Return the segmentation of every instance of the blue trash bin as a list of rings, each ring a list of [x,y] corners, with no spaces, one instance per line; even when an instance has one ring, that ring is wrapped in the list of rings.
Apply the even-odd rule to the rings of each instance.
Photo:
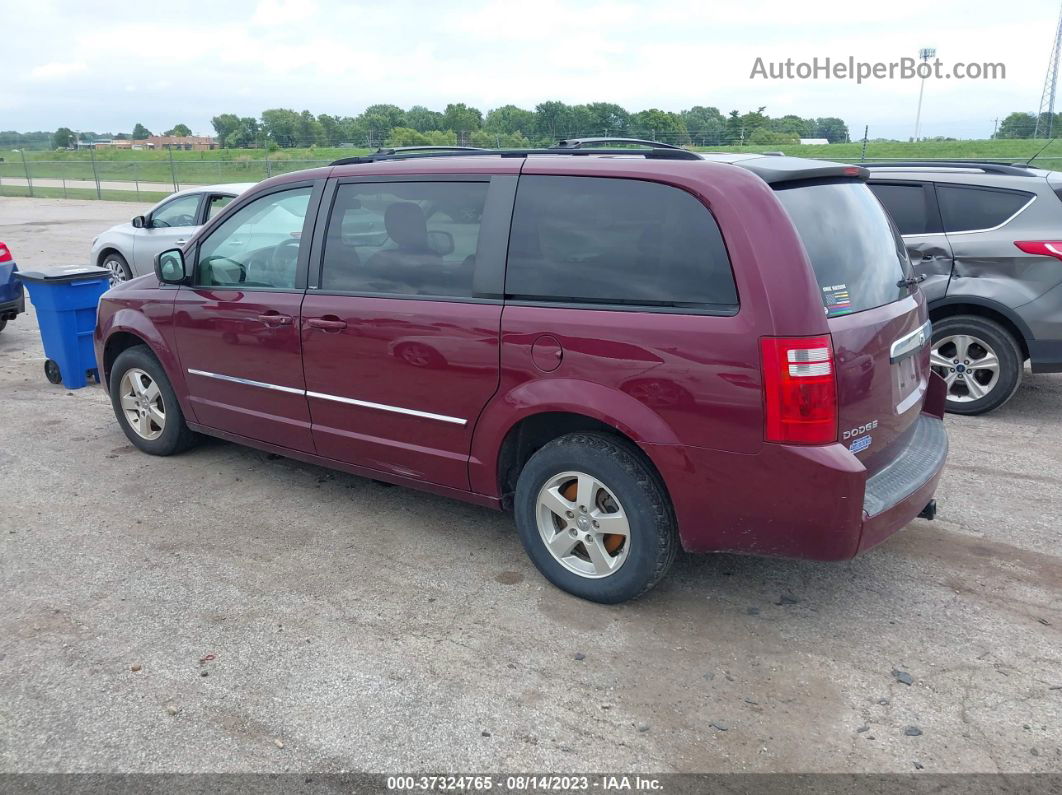
[[[50,382],[56,384],[61,382],[69,389],[85,387],[89,376],[98,382],[99,378],[93,343],[93,337],[99,299],[109,288],[110,271],[92,266],[55,266],[18,272],[18,276],[28,290],[31,302],[34,306],[46,356],[45,373]]]

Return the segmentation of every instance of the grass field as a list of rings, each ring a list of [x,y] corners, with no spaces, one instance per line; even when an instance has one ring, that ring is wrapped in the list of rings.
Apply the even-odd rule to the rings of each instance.
[[[102,150],[95,152],[95,164],[91,152],[26,152],[26,165],[18,152],[0,151],[0,178],[25,179],[27,167],[32,179],[99,180],[104,182],[159,183],[186,185],[238,182],[256,182],[276,174],[327,164],[335,159],[366,153],[367,149],[339,148],[310,148],[272,151],[262,149],[242,150],[174,151],[158,151]],[[907,142],[869,142],[865,153],[866,159],[967,159],[1026,160],[1044,149],[1044,140],[1011,139]],[[762,151],[780,151],[786,154],[858,163],[864,153],[862,142],[810,146],[782,145],[707,148],[701,151],[757,152]],[[1062,167],[1062,141],[1048,145],[1036,161],[1045,167]],[[29,195],[25,186],[0,184],[0,195]],[[34,195],[63,197],[64,188],[35,187]],[[137,198],[136,188],[130,191],[105,190],[106,198]],[[95,197],[95,190],[68,189],[66,196]],[[152,200],[158,194],[139,191],[140,200]]]

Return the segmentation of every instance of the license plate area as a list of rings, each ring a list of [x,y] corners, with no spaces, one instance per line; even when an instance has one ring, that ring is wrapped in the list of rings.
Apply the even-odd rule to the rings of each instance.
[[[892,367],[894,380],[893,389],[897,414],[903,414],[919,401],[926,388],[926,382],[921,376],[918,370],[919,357],[915,355],[909,355],[895,362]]]

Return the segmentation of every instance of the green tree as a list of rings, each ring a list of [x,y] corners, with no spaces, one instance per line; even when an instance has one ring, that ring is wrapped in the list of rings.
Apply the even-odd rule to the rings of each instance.
[[[268,141],[279,147],[293,147],[297,145],[302,121],[299,114],[289,109],[278,108],[263,111],[261,115],[261,130]]]
[[[634,114],[631,118],[631,131],[633,136],[675,144],[686,144],[690,141],[686,125],[679,114],[664,111],[657,109],[647,109]]]
[[[535,109],[535,133],[538,138],[545,139],[551,144],[556,142],[567,125],[569,113],[569,105],[559,101],[547,101],[537,105]]]
[[[229,148],[235,145],[230,142],[230,138],[240,125],[240,121],[239,117],[231,113],[223,113],[212,118],[211,123],[213,127],[220,146],[223,148]]]
[[[397,106],[388,104],[376,104],[368,107],[358,118],[359,127],[364,131],[361,137],[371,139],[370,143],[374,145],[386,139],[393,128],[405,126],[405,112]]]
[[[407,146],[430,145],[430,140],[428,136],[414,129],[406,127],[396,127],[391,130],[386,141],[387,145],[395,147]]]
[[[76,147],[77,140],[74,132],[70,128],[62,127],[54,132],[52,139],[52,149],[66,149]]]
[[[145,126],[138,122],[134,127],[132,133],[132,138],[135,140],[143,140],[153,135]]]
[[[507,135],[519,132],[528,133],[534,131],[535,119],[534,112],[520,108],[515,105],[510,104],[488,111],[483,124],[483,129],[490,133]]]
[[[616,103],[596,102],[584,106],[586,128],[573,131],[580,135],[601,135],[625,137],[628,131],[630,120],[630,114],[623,108]]]
[[[297,145],[305,147],[314,146],[324,143],[324,136],[323,127],[316,117],[309,110],[304,110],[299,116],[297,128]]]
[[[430,110],[424,106],[416,105],[405,112],[405,126],[418,132],[425,133],[434,130],[440,130],[443,126],[443,114],[436,111]]]
[[[238,119],[238,124],[231,134],[227,145],[231,148],[250,148],[258,145],[260,134],[260,127],[257,119],[253,117],[242,117]]]
[[[1008,139],[1031,138],[1035,131],[1037,118],[1035,113],[1013,112],[1004,119],[994,137],[1000,139]]]
[[[847,141],[849,136],[849,131],[844,121],[836,117],[815,118],[815,135],[812,137],[819,137],[826,138],[830,143],[843,142]]]
[[[726,121],[718,109],[714,107],[697,105],[680,113],[689,135],[693,143],[701,145],[720,145],[724,143],[723,139]]]
[[[482,114],[478,109],[470,107],[463,103],[451,103],[446,106],[443,115],[443,128],[457,133],[460,141],[463,135],[468,138],[472,132],[481,128],[483,119]]]
[[[191,129],[186,125],[182,123],[178,123],[171,129],[165,132],[164,135],[169,136],[191,136]]]

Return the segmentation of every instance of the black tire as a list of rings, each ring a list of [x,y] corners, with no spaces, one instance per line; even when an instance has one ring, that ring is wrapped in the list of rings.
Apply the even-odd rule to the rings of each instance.
[[[127,261],[121,254],[115,251],[111,251],[104,255],[100,260],[100,265],[105,268],[111,271],[113,275],[110,281],[112,288],[115,284],[127,281],[132,278],[132,273]]]
[[[62,375],[58,364],[53,360],[47,359],[44,364],[44,369],[45,375],[48,381],[53,384],[60,384],[62,381]]]
[[[128,348],[119,355],[111,369],[109,389],[112,404],[118,423],[131,443],[143,452],[153,455],[166,456],[182,452],[195,444],[199,436],[188,428],[175,393],[163,368],[149,348],[141,345]],[[143,370],[158,385],[165,411],[165,421],[161,435],[154,439],[147,439],[139,435],[132,427],[121,406],[121,384],[123,376],[132,368]]]
[[[605,434],[587,432],[570,434],[551,441],[532,456],[520,473],[517,483],[514,504],[515,518],[520,538],[532,562],[550,582],[569,593],[594,602],[613,604],[636,598],[654,586],[668,571],[678,551],[679,541],[672,507],[659,477],[637,449],[620,440]],[[594,579],[570,571],[548,550],[538,527],[538,494],[552,478],[570,471],[587,473],[614,494],[626,515],[630,530],[625,560],[613,573]]]
[[[958,335],[967,335],[985,343],[995,353],[999,363],[998,377],[987,394],[980,398],[969,400],[956,399],[956,391],[961,393],[964,387],[949,388],[946,410],[951,413],[966,415],[979,415],[995,410],[1010,400],[1020,385],[1024,370],[1024,359],[1018,342],[1010,332],[996,321],[975,315],[956,315],[933,322],[933,349],[937,350],[940,342],[946,338]],[[952,374],[950,370],[934,366],[935,370],[946,378]],[[967,367],[966,361],[976,364],[976,358],[955,363],[955,367]]]
[[[8,321],[5,319],[0,319],[0,332],[2,332],[6,327]]]

